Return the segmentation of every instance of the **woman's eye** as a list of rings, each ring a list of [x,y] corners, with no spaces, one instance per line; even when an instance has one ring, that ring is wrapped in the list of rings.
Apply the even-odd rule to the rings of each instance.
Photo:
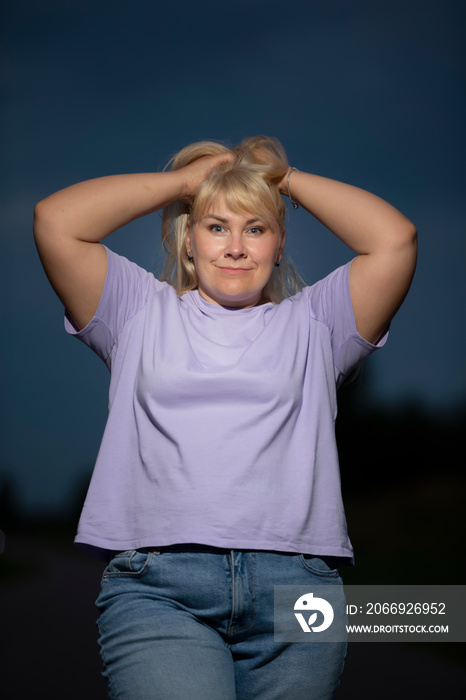
[[[221,233],[224,231],[224,227],[222,225],[216,224],[214,224],[209,227],[211,231],[215,232],[216,233]]]
[[[263,232],[263,229],[260,227],[253,227],[249,229],[249,232],[252,234],[259,234]]]

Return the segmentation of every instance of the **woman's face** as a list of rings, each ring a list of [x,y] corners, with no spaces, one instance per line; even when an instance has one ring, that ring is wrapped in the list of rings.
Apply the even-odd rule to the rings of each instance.
[[[186,240],[187,254],[193,258],[199,280],[198,291],[206,301],[219,305],[240,308],[248,308],[263,302],[262,292],[269,279],[276,264],[280,260],[284,242],[284,233],[280,232],[278,221],[265,220],[260,216],[248,213],[237,214],[228,209],[222,195],[208,209],[203,216],[189,227]]]

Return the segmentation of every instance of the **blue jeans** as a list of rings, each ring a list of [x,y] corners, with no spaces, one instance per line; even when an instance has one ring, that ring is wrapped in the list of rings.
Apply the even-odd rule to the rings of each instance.
[[[340,571],[320,558],[276,552],[223,550],[198,546],[182,551],[176,547],[119,553],[111,560],[104,573],[97,605],[101,613],[98,622],[104,675],[107,679],[110,699],[126,700],[327,700],[333,697],[338,686],[346,655],[346,644],[325,642],[273,642],[274,585],[341,585]]]

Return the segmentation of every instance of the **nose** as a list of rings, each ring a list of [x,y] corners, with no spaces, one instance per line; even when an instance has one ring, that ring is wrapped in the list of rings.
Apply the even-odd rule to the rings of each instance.
[[[228,241],[224,251],[225,257],[230,257],[234,259],[239,259],[247,257],[247,253],[245,248],[243,239],[241,234],[237,234],[232,232],[230,236],[228,237]]]

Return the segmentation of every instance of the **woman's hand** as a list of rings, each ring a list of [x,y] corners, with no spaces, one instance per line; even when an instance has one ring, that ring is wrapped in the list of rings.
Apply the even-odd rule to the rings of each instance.
[[[207,180],[213,170],[220,165],[224,163],[231,163],[234,159],[234,154],[230,151],[211,156],[204,156],[181,168],[172,172],[182,176],[181,194],[181,199],[185,200],[189,200],[196,195],[203,182]]]

